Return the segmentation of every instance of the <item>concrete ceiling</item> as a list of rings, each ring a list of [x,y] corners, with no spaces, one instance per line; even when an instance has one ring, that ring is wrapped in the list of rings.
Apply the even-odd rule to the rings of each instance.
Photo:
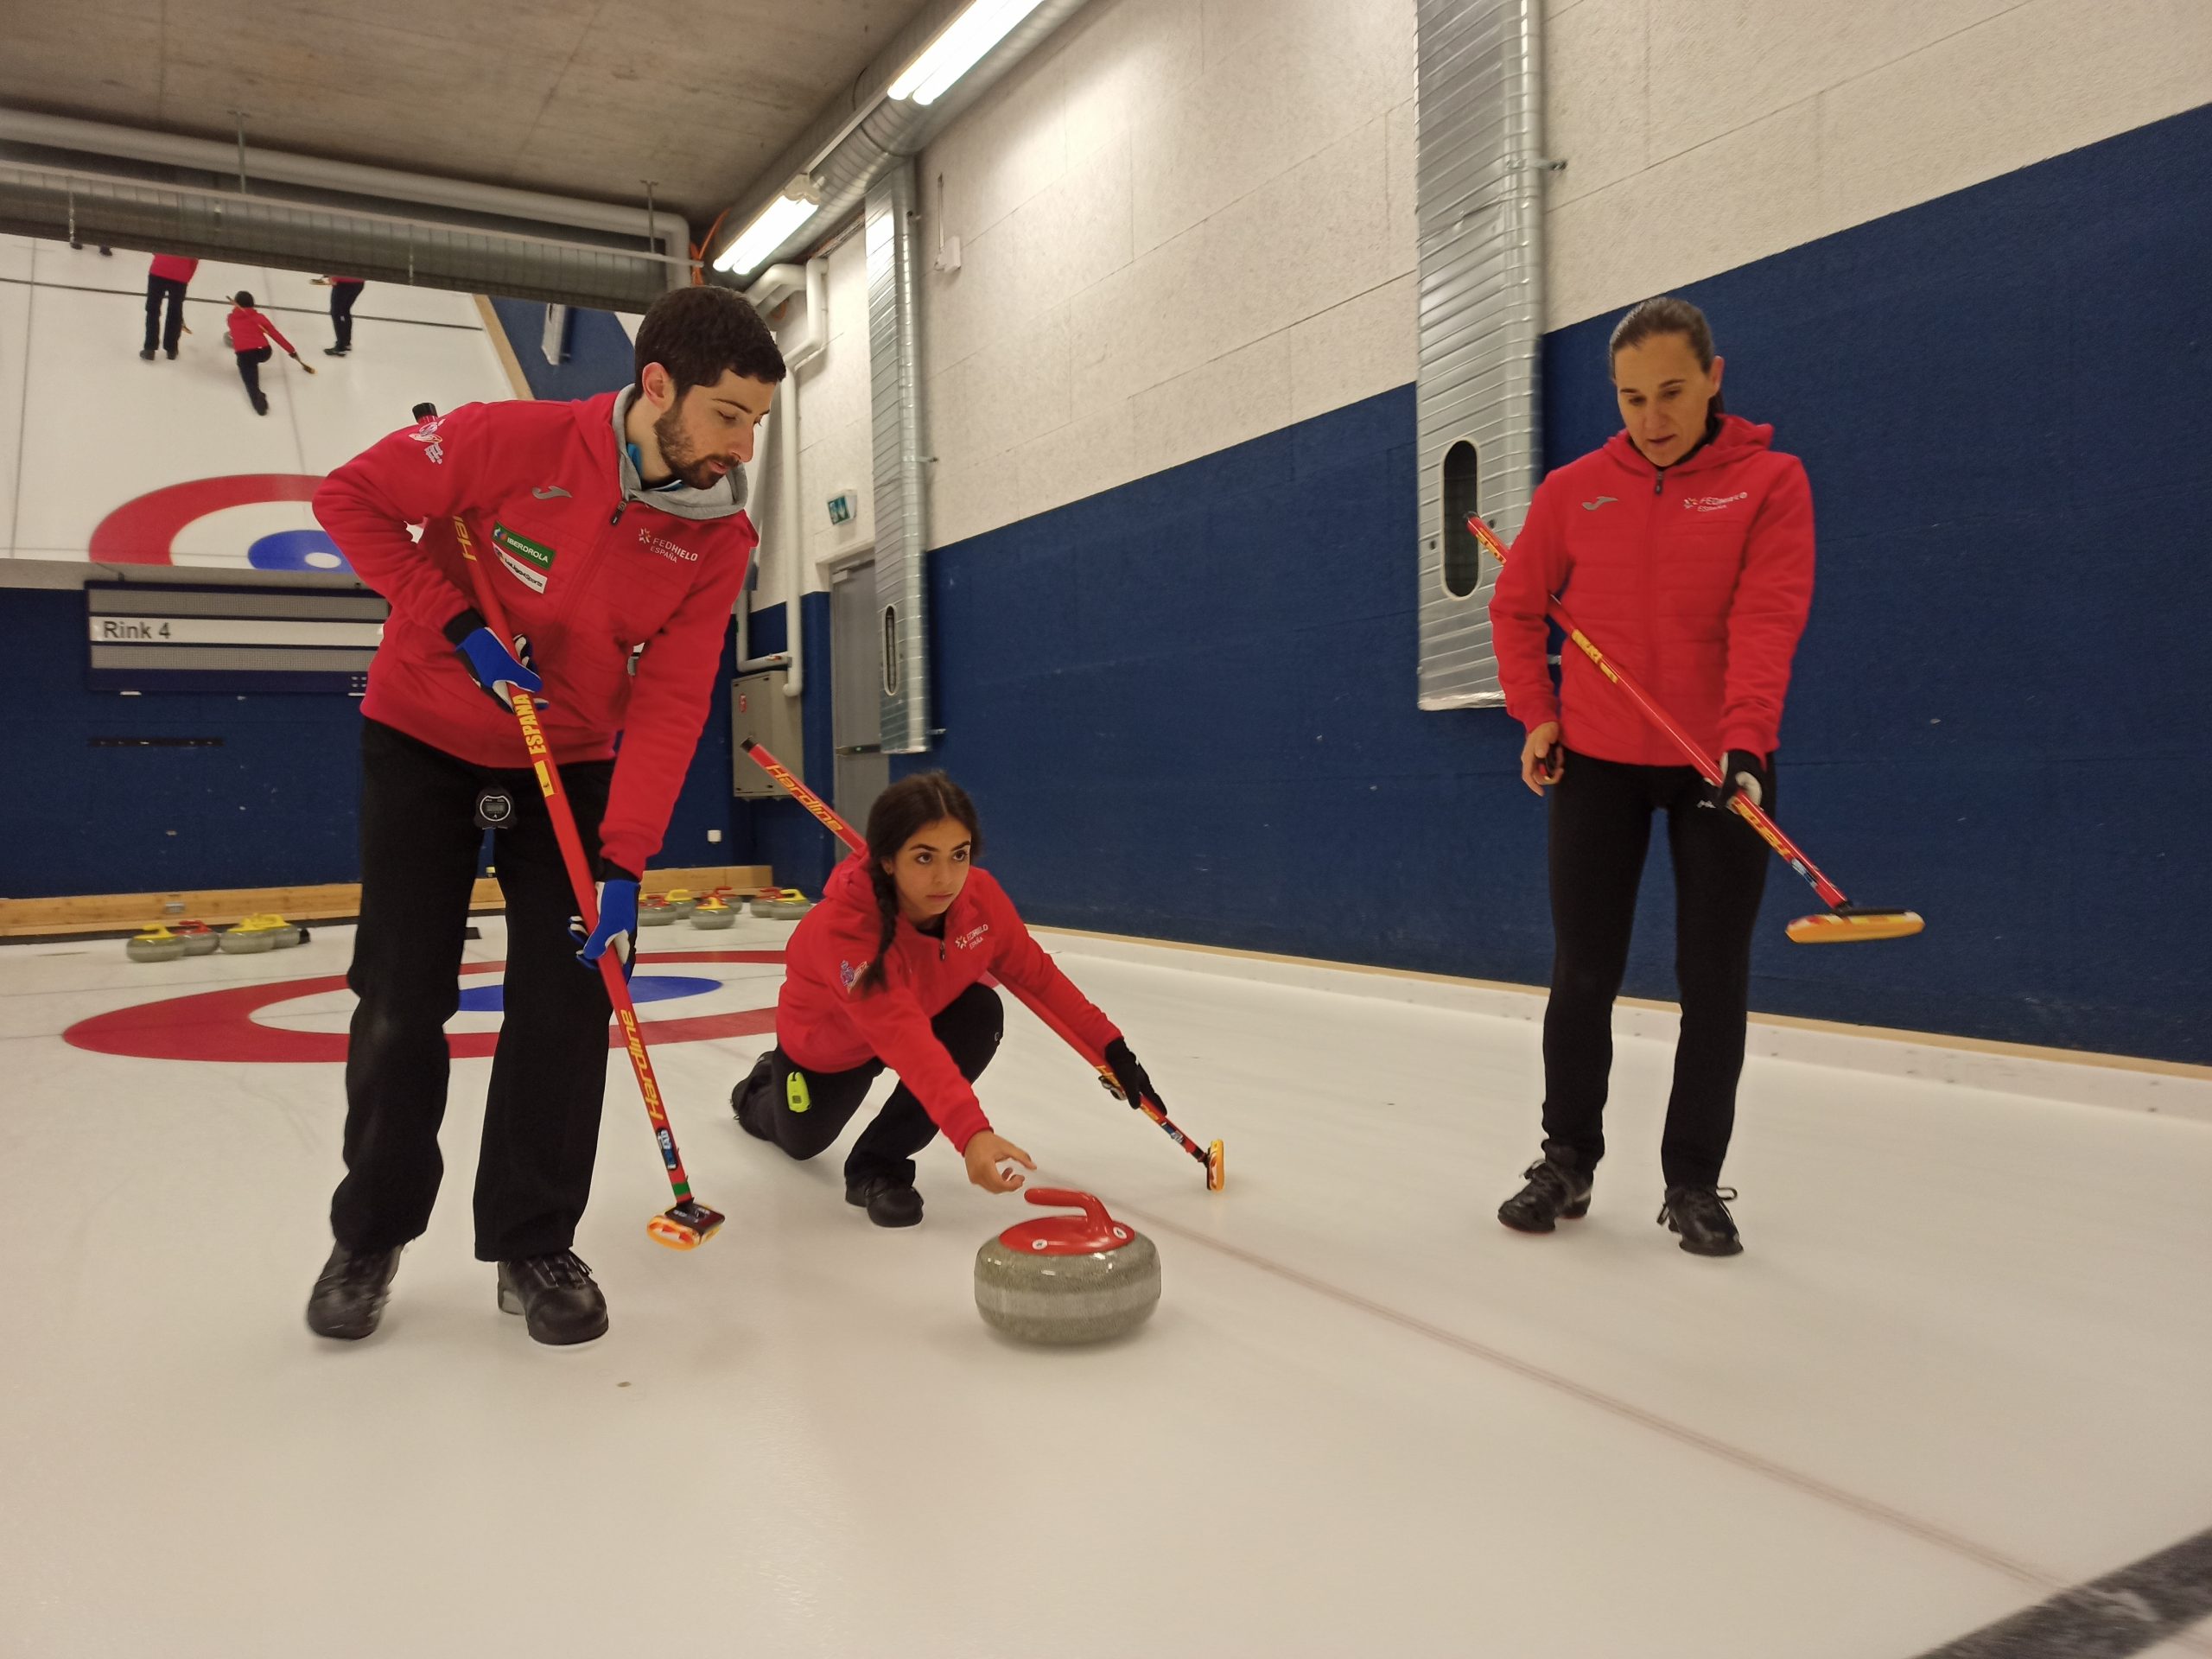
[[[642,201],[644,179],[700,232],[922,7],[925,0],[0,0],[0,104],[200,137],[232,139],[233,107],[245,110],[248,144],[613,201]]]

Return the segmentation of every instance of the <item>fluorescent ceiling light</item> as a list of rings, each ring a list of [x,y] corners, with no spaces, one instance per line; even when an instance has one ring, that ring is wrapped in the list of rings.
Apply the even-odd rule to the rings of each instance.
[[[819,211],[819,203],[782,194],[776,198],[713,264],[715,270],[741,277],[751,274],[798,228]]]
[[[934,102],[1040,3],[1040,0],[975,0],[915,60],[889,87],[888,97],[928,105]]]

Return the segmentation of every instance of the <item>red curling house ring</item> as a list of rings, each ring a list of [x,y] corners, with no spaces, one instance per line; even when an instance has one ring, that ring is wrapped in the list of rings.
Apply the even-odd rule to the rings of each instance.
[[[257,1023],[254,1014],[274,1004],[345,988],[344,975],[226,988],[121,1008],[80,1021],[63,1033],[65,1041],[81,1050],[111,1055],[162,1060],[248,1063],[337,1064],[346,1058],[349,1038],[341,1033],[293,1030]],[[776,1009],[772,1007],[644,1023],[648,1042],[653,1046],[767,1034],[775,1030]],[[657,951],[639,959],[640,968],[688,963],[782,963],[782,950]],[[486,1058],[495,1052],[497,1032],[448,1033],[448,1047],[454,1058]],[[463,963],[462,975],[501,972],[504,963]],[[609,1024],[609,1047],[623,1047],[619,1027]]]

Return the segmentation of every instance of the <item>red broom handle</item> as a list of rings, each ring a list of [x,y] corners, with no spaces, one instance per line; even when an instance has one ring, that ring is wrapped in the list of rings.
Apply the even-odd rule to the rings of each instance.
[[[1547,594],[1547,611],[1595,666],[1622,690],[1653,724],[1667,735],[1709,785],[1720,785],[1723,776],[1719,760],[1702,751],[1693,738],[1625,670],[1612,661],[1581,631],[1556,595]],[[1785,861],[1812,884],[1820,897],[1834,909],[1843,909],[1848,902],[1845,895],[1761,808],[1738,791],[1728,803]],[[1502,566],[1507,560],[1507,550],[1494,531],[1478,516],[1470,515],[1466,522],[1470,530]]]
[[[596,884],[531,696],[519,688],[512,689],[512,705],[547,805],[583,925],[588,932],[597,927]],[[675,1196],[681,1202],[691,1201],[692,1194],[622,969],[612,950],[601,954],[598,965],[614,1013],[622,1027],[626,1046]],[[479,607],[504,645],[512,650],[514,638],[463,519],[457,514],[452,519]]]

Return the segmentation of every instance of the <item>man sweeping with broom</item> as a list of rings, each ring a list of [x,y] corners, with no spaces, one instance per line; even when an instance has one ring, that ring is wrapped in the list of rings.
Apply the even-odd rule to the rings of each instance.
[[[589,1193],[608,1053],[609,999],[595,965],[609,949],[628,960],[642,870],[660,843],[704,722],[728,620],[758,537],[744,512],[744,465],[785,367],[771,334],[734,291],[696,286],[663,296],[640,324],[632,386],[582,403],[473,404],[389,436],[332,475],[315,498],[315,513],[354,569],[392,605],[364,698],[361,916],[348,982],[357,996],[346,1071],[345,1175],[332,1200],[333,1249],[308,1305],[308,1324],[319,1336],[356,1340],[375,1331],[403,1247],[427,1227],[442,1170],[437,1140],[448,1079],[444,1023],[458,1008],[458,974],[480,835],[492,828],[508,920],[504,1017],[491,1078],[474,1195],[475,1255],[498,1266],[498,1301],[543,1344],[588,1342],[608,1328],[605,1298],[571,1246]],[[541,721],[600,883],[597,925],[585,939],[570,934],[575,903],[543,792],[524,762],[508,687],[542,697]],[[467,526],[516,638],[495,634],[471,598],[455,519]]]

